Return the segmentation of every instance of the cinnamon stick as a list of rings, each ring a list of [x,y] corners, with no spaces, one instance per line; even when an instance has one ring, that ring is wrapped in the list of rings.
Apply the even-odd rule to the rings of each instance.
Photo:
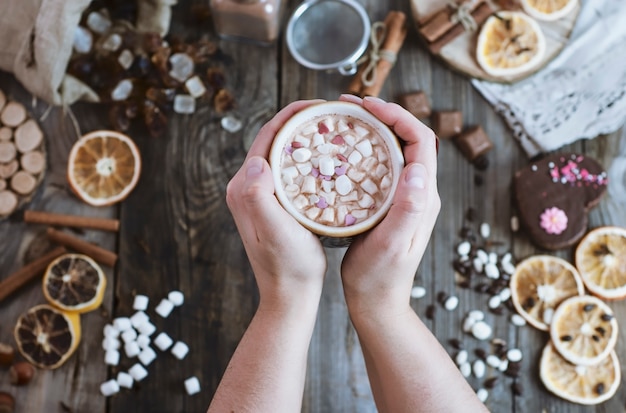
[[[390,11],[385,20],[385,24],[387,28],[387,35],[381,49],[392,52],[397,55],[406,37],[407,29],[405,24],[406,16],[403,12],[397,11]],[[380,59],[377,64],[376,69],[376,74],[373,85],[364,87],[361,91],[361,96],[378,96],[395,62],[391,62],[385,59]]]
[[[114,267],[117,260],[117,254],[91,243],[52,228],[47,228],[47,234],[48,238],[53,241],[78,252],[89,256],[99,263],[112,267]]]
[[[429,50],[434,54],[438,54],[443,47],[465,32],[464,28],[461,23],[457,23],[449,30],[435,41],[428,45]],[[486,3],[481,3],[478,8],[471,13],[478,26],[484,23],[486,20],[493,12],[492,8]]]
[[[98,218],[69,215],[42,211],[26,210],[24,213],[24,222],[31,223],[45,224],[45,225],[95,229],[99,230],[115,232],[119,230],[119,220],[115,219]]]
[[[67,252],[66,248],[60,246],[36,260],[26,265],[0,282],[0,302],[9,296],[18,289],[33,279],[37,276],[42,274],[43,272],[53,260]]]
[[[452,28],[456,23],[451,20],[454,13],[451,7],[446,6],[445,8],[436,13],[420,27],[419,31],[421,35],[425,37],[428,42],[434,42]],[[479,7],[485,0],[469,0],[469,9],[470,13]]]

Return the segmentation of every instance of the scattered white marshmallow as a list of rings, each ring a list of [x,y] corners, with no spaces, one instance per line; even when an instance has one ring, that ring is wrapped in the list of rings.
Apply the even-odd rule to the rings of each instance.
[[[149,321],[149,316],[143,311],[138,311],[130,317],[130,320],[133,327],[136,328],[142,324]]]
[[[139,334],[137,337],[136,341],[140,348],[143,349],[147,347],[151,342],[151,340],[149,336],[143,334]]]
[[[470,363],[466,361],[466,362],[463,363],[459,365],[459,369],[464,378],[468,378],[471,374],[472,369]]]
[[[507,359],[511,362],[518,362],[522,360],[523,355],[521,350],[517,348],[512,348],[507,351]]]
[[[480,233],[483,238],[488,239],[491,234],[491,228],[489,224],[485,222],[480,225]]]
[[[516,326],[521,327],[521,326],[525,326],[527,322],[526,321],[521,315],[517,314],[513,314],[511,317],[511,323]]]
[[[119,317],[115,319],[114,318],[113,324],[116,329],[121,332],[123,332],[127,330],[132,328],[131,320],[127,317]]]
[[[120,358],[120,354],[119,351],[115,350],[109,350],[105,351],[105,364],[113,366],[117,366],[119,363]]]
[[[421,298],[425,296],[427,292],[425,288],[421,286],[414,286],[411,291],[411,297],[417,299]]]
[[[177,341],[174,345],[171,350],[171,352],[177,359],[181,360],[185,358],[189,351],[189,347],[183,342],[181,341]]]
[[[200,383],[197,377],[196,376],[192,376],[184,381],[184,385],[187,393],[189,395],[193,395],[199,393],[201,388],[200,387]]]
[[[472,366],[473,373],[476,378],[481,379],[485,374],[486,370],[486,366],[484,361],[480,359],[476,359],[478,360],[475,360]]]
[[[143,365],[146,366],[150,365],[156,358],[157,356],[156,352],[150,347],[146,347],[138,354],[138,358]]]
[[[169,293],[167,299],[175,305],[173,306],[181,306],[184,302],[184,295],[181,291],[175,290],[170,292]]]
[[[169,316],[174,307],[174,305],[170,300],[166,299],[162,299],[155,309],[155,312],[161,316],[161,317],[166,318]]]
[[[501,363],[501,359],[495,355],[488,355],[486,359],[486,363],[491,367],[498,369]]]
[[[132,358],[137,356],[140,354],[141,350],[139,346],[136,341],[130,341],[132,342],[127,342],[124,347],[125,353],[127,357]]]
[[[104,336],[107,337],[115,338],[119,337],[120,333],[120,331],[112,325],[110,324],[106,324],[103,330]]]
[[[173,340],[164,332],[162,332],[155,338],[154,343],[160,350],[165,351],[173,344]]]
[[[444,303],[444,307],[447,311],[451,311],[455,310],[458,306],[459,302],[459,300],[457,296],[451,296],[446,299]]]
[[[134,380],[138,382],[144,379],[148,374],[148,372],[141,364],[137,363],[130,368],[128,372],[132,377]]]
[[[107,351],[112,350],[118,350],[120,347],[120,342],[117,338],[109,337],[104,336],[106,337],[103,339],[102,346],[103,350]]]
[[[148,321],[147,321],[137,327],[137,331],[138,330],[140,334],[145,335],[149,337],[156,332],[156,326],[150,322]]]
[[[129,389],[131,389],[133,385],[134,380],[132,376],[129,374],[125,372],[119,372],[117,376],[117,380],[116,380],[119,386],[119,387],[123,387]]]
[[[481,388],[477,390],[476,394],[479,400],[484,403],[487,399],[489,394],[488,395],[488,391],[484,388]]]
[[[460,350],[455,357],[455,363],[460,366],[462,364],[466,363],[468,360],[468,355],[469,357],[467,350]]]
[[[131,329],[124,331],[121,336],[122,340],[126,343],[130,342],[135,341],[138,335],[136,331],[137,330]]]
[[[147,310],[149,302],[149,298],[147,296],[143,295],[136,295],[134,299],[133,305],[133,309],[137,310],[138,311],[143,311]]]
[[[101,384],[100,389],[101,393],[106,397],[112,396],[113,395],[119,392],[120,388],[120,387],[116,380],[112,379]]]
[[[486,322],[482,321],[478,321],[472,326],[471,330],[472,334],[476,339],[481,340],[486,340],[491,336],[492,332],[492,328]]]

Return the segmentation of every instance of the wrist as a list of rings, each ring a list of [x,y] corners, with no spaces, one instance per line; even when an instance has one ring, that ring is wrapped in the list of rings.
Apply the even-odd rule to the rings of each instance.
[[[357,330],[366,329],[380,329],[391,325],[408,316],[412,317],[416,315],[415,311],[411,308],[409,302],[404,300],[399,301],[395,300],[371,302],[364,302],[361,300],[350,300],[350,304],[348,304],[348,310],[351,321]]]

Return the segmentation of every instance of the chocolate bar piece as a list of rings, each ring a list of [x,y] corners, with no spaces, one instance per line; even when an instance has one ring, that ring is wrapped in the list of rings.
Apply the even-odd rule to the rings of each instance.
[[[437,111],[432,114],[431,121],[431,125],[433,130],[439,138],[444,139],[452,138],[462,132],[463,120],[462,112],[458,111]]]
[[[480,156],[488,152],[493,148],[493,144],[481,126],[474,126],[463,132],[454,139],[454,143],[467,159],[471,162],[478,160]]]
[[[421,119],[429,117],[431,113],[431,108],[429,103],[428,98],[424,92],[420,91],[409,93],[400,96],[399,100],[399,104],[416,117],[416,118]]]

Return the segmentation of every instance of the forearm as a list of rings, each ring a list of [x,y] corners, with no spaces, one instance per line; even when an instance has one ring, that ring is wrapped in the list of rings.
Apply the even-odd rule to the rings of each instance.
[[[265,308],[262,303],[239,344],[225,372],[208,412],[275,412],[279,410],[285,412],[300,412],[302,401],[308,350],[316,317],[317,306],[298,308],[288,311],[276,311],[272,308]]]
[[[454,412],[458,411],[473,412],[483,412],[487,411],[437,340],[417,316],[409,306],[405,312],[387,317],[366,317],[364,313],[352,315],[352,319],[360,339],[376,404],[381,413],[392,412]]]

